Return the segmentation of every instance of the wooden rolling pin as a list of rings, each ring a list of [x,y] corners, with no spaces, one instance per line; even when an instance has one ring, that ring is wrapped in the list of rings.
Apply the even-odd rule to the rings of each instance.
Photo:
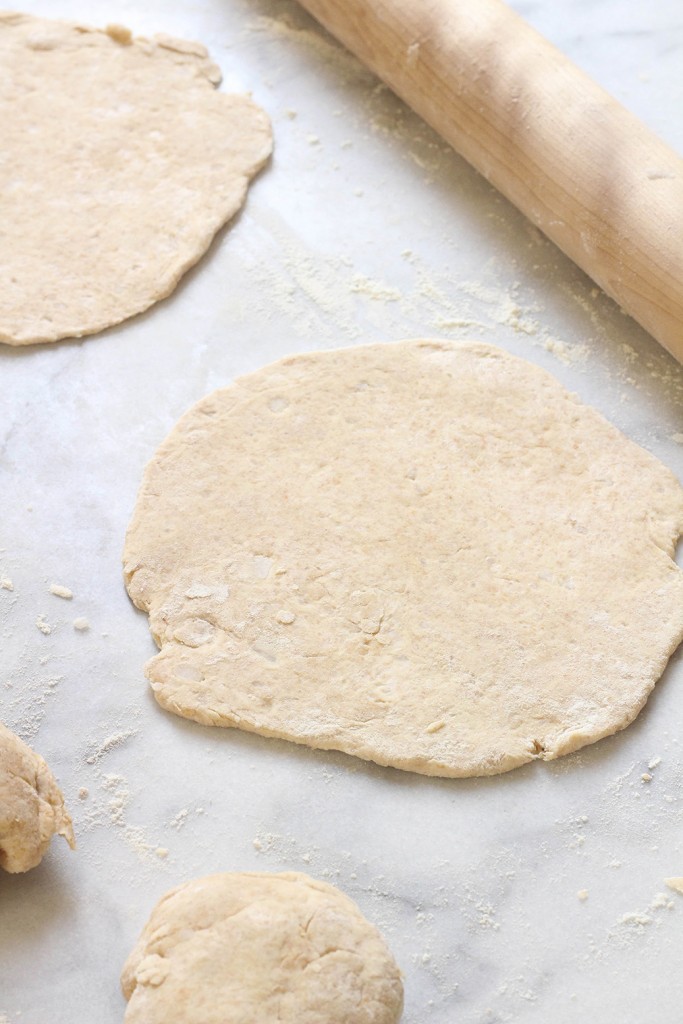
[[[683,160],[639,121],[500,0],[301,0],[301,4],[398,94],[666,348],[683,363]]]

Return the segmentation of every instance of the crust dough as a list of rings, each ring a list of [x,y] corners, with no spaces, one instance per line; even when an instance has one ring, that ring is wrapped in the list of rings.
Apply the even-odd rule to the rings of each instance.
[[[301,874],[225,873],[194,880],[169,892],[156,906],[122,972],[122,989],[128,1001],[125,1024],[186,1024],[189,1020],[209,1024],[395,1024],[401,1016],[403,996],[399,971],[377,930],[362,916],[357,906],[337,889]]]
[[[64,805],[64,801],[55,779],[43,758],[24,743],[21,739],[0,723],[0,867],[11,873],[24,872],[38,865],[47,850],[53,835],[63,835],[73,850],[75,844],[71,819]]]
[[[540,369],[489,345],[415,341],[301,355],[271,365],[202,400],[181,419],[147,468],[125,546],[125,578],[133,602],[147,613],[160,652],[146,667],[156,698],[167,709],[205,724],[233,726],[322,748],[338,749],[382,764],[433,775],[464,776],[500,773],[535,758],[553,759],[624,728],[635,718],[683,634],[683,575],[671,558],[683,526],[683,491],[671,472]]]
[[[17,14],[0,13],[0,121],[2,128],[0,246],[4,255],[0,272],[0,342],[21,345],[87,335],[140,312],[170,293],[183,275],[207,250],[215,233],[236,213],[244,200],[249,179],[263,166],[273,148],[268,117],[246,97],[224,95],[214,89],[221,76],[202,45],[160,37],[135,39],[119,25],[104,31]]]

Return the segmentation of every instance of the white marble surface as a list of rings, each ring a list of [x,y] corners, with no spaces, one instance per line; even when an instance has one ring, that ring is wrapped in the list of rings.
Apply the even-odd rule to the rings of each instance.
[[[301,869],[339,884],[383,930],[406,975],[406,1024],[600,1020],[604,1024],[656,1019],[659,1024],[680,1021],[683,898],[665,889],[663,878],[683,874],[681,656],[674,660],[636,724],[621,734],[553,764],[536,764],[499,778],[468,781],[431,780],[236,732],[204,729],[161,712],[150,695],[141,668],[154,649],[145,620],[129,603],[121,582],[120,549],[143,466],[180,413],[206,392],[287,352],[420,335],[491,340],[547,368],[680,474],[683,470],[683,371],[551,245],[289,0],[152,0],[143,6],[122,0],[32,0],[26,10],[203,39],[225,71],[225,88],[250,89],[275,121],[276,157],[251,190],[246,209],[171,299],[126,325],[80,342],[0,352],[0,577],[12,578],[14,591],[1,590],[0,716],[46,756],[62,783],[79,837],[75,855],[57,841],[41,867],[23,877],[0,877],[0,1022],[14,1024],[122,1021],[119,969],[154,901],[177,881],[214,870]],[[675,147],[683,150],[683,26],[679,0],[645,4],[622,0],[516,0],[518,10]],[[72,588],[71,603],[47,593],[52,582]],[[90,631],[78,634],[71,623],[83,615]],[[39,615],[53,628],[46,636],[34,625]]]

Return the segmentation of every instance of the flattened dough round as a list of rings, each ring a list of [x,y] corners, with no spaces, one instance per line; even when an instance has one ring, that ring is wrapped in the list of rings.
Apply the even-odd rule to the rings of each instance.
[[[11,873],[24,872],[38,865],[45,854],[54,834],[64,836],[71,847],[75,846],[71,819],[65,807],[63,797],[54,777],[44,760],[11,731],[0,723],[0,867]]]
[[[268,117],[246,97],[224,95],[214,89],[221,76],[202,45],[160,37],[132,40],[126,29],[99,30],[17,14],[0,13],[0,123],[2,127],[0,182],[0,340],[17,346],[91,334],[130,317],[171,293],[184,273],[206,252],[217,230],[235,214],[244,200],[249,179],[262,167],[272,150]]]
[[[336,888],[301,874],[221,873],[194,880],[169,892],[156,906],[122,972],[122,989],[128,1001],[125,1024],[273,1024],[395,1024],[401,1016],[403,997],[400,973],[379,932],[362,916],[357,906]]]
[[[619,730],[634,719],[683,634],[683,575],[671,558],[683,525],[683,491],[670,471],[568,392],[549,374],[492,346],[425,341],[378,345],[289,357],[203,399],[182,418],[148,466],[126,542],[125,573],[130,597],[146,612],[161,652],[146,667],[157,699],[165,708],[202,723],[247,729],[427,774],[457,776],[500,773],[535,758],[552,759]]]

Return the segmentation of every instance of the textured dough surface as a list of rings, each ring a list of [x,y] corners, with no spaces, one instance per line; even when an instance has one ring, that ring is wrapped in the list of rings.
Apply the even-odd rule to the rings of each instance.
[[[44,760],[0,722],[0,867],[11,873],[24,872],[38,865],[45,854],[54,834],[63,835],[71,847],[75,846],[71,819],[65,807],[63,797],[54,777]]]
[[[161,652],[146,666],[157,699],[165,708],[205,724],[235,726],[428,774],[456,776],[500,773],[535,758],[552,759],[624,728],[638,713],[683,633],[683,575],[671,558],[683,524],[683,491],[671,472],[537,367],[488,345],[405,341],[287,358],[203,399],[181,419],[148,466],[126,542],[124,566],[130,597],[146,612]]]
[[[357,906],[336,888],[301,874],[224,873],[193,880],[169,892],[156,906],[122,972],[122,990],[129,1001],[125,1017],[126,1024],[274,1024],[393,1024],[400,1019],[403,997],[400,973],[379,932],[362,916]]]
[[[221,76],[202,45],[160,37],[132,40],[127,30],[114,27],[109,32],[17,14],[0,13],[0,213],[0,340],[17,346],[94,333],[144,310],[173,290],[181,277],[207,250],[217,230],[235,214],[244,200],[249,179],[262,167],[272,150],[268,117],[246,97],[224,95],[214,89]]]

